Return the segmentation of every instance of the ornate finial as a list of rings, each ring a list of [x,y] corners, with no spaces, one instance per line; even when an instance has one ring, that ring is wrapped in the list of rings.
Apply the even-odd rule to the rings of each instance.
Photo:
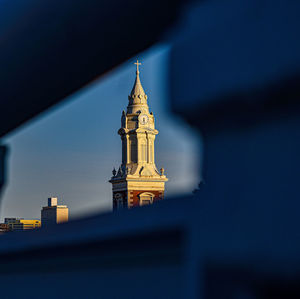
[[[114,167],[112,173],[115,178],[116,175],[116,171]]]
[[[164,175],[164,170],[165,172],[164,168],[162,168],[160,169],[161,175]]]
[[[141,65],[141,62],[140,64],[138,60],[134,63],[137,67],[136,74],[139,74],[139,65]]]
[[[120,166],[117,173],[117,177],[121,177],[122,175],[121,168]]]

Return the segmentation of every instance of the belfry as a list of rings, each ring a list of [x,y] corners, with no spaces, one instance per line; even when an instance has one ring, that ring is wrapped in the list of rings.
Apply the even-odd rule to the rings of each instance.
[[[139,67],[140,63],[136,61],[136,78],[131,92],[128,98],[129,102],[127,108],[127,112],[123,111],[121,119],[121,127],[118,132],[121,138],[122,144],[122,163],[118,170],[113,169],[113,175],[109,182],[112,183],[113,199],[113,209],[124,207],[128,208],[151,204],[156,201],[163,199],[164,195],[165,183],[167,179],[162,168],[158,171],[155,164],[154,141],[158,132],[155,128],[155,122],[153,113],[149,112],[149,108],[147,102],[147,96],[142,87],[139,75]]]

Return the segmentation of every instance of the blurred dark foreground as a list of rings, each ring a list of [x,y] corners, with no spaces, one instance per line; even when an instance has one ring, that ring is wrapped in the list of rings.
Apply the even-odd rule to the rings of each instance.
[[[171,44],[170,63],[171,108],[202,133],[204,140],[203,184],[194,197],[170,198],[156,205],[92,217],[35,231],[4,234],[0,239],[1,298],[53,298],[224,298],[244,299],[253,298],[300,298],[300,219],[299,215],[300,123],[299,111],[300,75],[299,2],[272,0],[219,1],[215,0],[185,2],[178,0],[171,3],[164,0],[147,2],[113,0],[109,1],[52,1],[5,1],[0,4],[0,90],[1,98],[0,121],[0,135],[4,136],[97,77],[159,41],[166,41]],[[5,187],[7,148],[4,144],[0,149],[0,187]]]

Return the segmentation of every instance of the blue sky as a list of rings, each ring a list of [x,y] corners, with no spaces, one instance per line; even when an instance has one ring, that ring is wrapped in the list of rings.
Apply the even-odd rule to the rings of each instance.
[[[110,210],[112,205],[110,177],[112,169],[120,165],[121,157],[121,141],[117,132],[120,127],[120,121],[122,110],[126,110],[128,96],[135,80],[135,67],[134,63],[137,58],[141,61],[140,72],[141,81],[148,98],[148,103],[156,119],[156,126],[159,131],[156,141],[156,164],[158,168],[164,167],[169,180],[166,186],[166,196],[182,193],[190,194],[200,180],[197,174],[199,165],[198,153],[199,143],[199,136],[179,118],[171,114],[168,103],[167,73],[168,55],[168,46],[160,45],[134,58],[70,96],[64,103],[48,111],[5,138],[4,142],[11,148],[8,161],[9,171],[8,175],[9,183],[4,193],[1,209],[1,219],[7,217],[40,218],[41,207],[45,205],[49,196],[58,196],[61,204],[69,205],[71,219],[93,213]]]

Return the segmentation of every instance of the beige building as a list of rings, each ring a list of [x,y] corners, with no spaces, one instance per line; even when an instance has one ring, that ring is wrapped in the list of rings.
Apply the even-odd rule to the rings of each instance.
[[[13,218],[5,218],[4,224],[5,223],[8,227],[10,232],[11,231],[21,231],[25,230],[38,228],[41,227],[41,221],[39,220],[31,219]]]
[[[118,170],[113,169],[113,175],[110,181],[112,183],[113,195],[113,208],[126,207],[130,208],[136,206],[140,206],[150,204],[164,198],[165,183],[167,180],[162,167],[158,172],[155,162],[155,138],[159,131],[155,129],[155,119],[153,113],[149,111],[146,95],[142,86],[139,75],[139,67],[140,63],[137,60],[136,78],[132,90],[128,98],[127,112],[123,111],[121,119],[121,127],[117,133],[121,136],[122,146],[122,163]]]
[[[42,226],[45,226],[49,224],[54,224],[58,223],[67,222],[68,221],[69,211],[67,206],[65,205],[57,205],[57,198],[55,197],[50,197],[52,198],[48,198],[48,206],[42,208],[41,213],[41,218]]]

